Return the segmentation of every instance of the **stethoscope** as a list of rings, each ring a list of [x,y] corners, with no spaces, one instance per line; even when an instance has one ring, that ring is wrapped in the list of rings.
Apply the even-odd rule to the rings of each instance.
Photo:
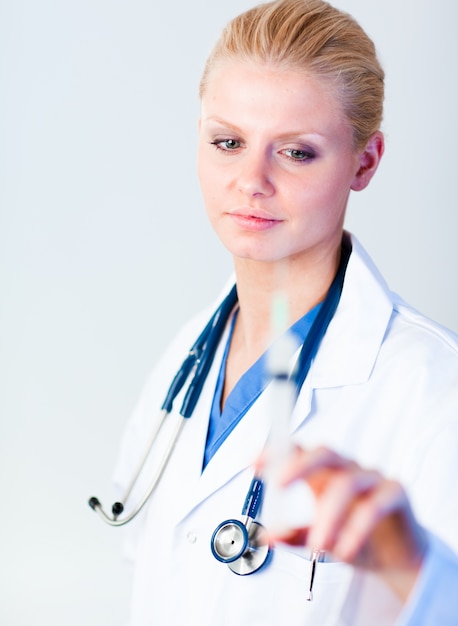
[[[237,302],[237,291],[235,285],[219,306],[190,350],[170,385],[154,428],[137,469],[121,499],[112,505],[112,516],[107,515],[97,497],[91,497],[88,502],[89,506],[98,513],[105,522],[113,526],[122,526],[134,519],[143,508],[155,489],[165,469],[186,420],[191,417],[200,395],[228,319]],[[229,519],[219,524],[213,533],[210,544],[212,553],[217,560],[228,565],[229,569],[239,575],[248,575],[258,570],[270,560],[271,552],[266,529],[255,520],[262,506],[263,482],[260,477],[254,476],[245,499],[242,514],[243,521],[236,519]],[[345,237],[342,242],[341,257],[337,273],[301,348],[294,371],[290,376],[294,383],[297,397],[304,382],[322,339],[339,303],[347,264],[351,253],[351,244]],[[124,507],[138,479],[167,416],[171,413],[174,401],[191,375],[191,379],[185,394],[180,411],[181,418],[178,422],[145,494],[129,514],[121,518]]]
[[[262,500],[263,483],[260,478],[254,477],[251,482],[242,511],[243,521],[236,519],[229,519],[219,524],[213,533],[210,544],[213,556],[219,561],[228,565],[230,570],[239,575],[245,575],[253,573],[265,564],[271,554],[267,532],[263,525],[254,521],[261,506]]]

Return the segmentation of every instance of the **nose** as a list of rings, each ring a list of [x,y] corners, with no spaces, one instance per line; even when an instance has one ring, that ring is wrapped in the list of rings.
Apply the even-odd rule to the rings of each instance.
[[[237,183],[239,190],[249,197],[259,196],[271,196],[274,190],[272,164],[270,162],[268,154],[260,151],[252,151],[245,152],[245,158],[241,160]]]

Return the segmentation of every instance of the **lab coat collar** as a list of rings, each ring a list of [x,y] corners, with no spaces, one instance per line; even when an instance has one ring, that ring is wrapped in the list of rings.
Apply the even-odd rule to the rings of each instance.
[[[353,249],[349,260],[340,302],[327,330],[298,399],[292,420],[292,426],[295,431],[304,421],[310,411],[313,390],[361,384],[368,380],[373,369],[393,312],[392,296],[385,281],[368,255],[357,239],[351,235]]]
[[[322,341],[311,372],[312,386],[316,388],[358,384],[367,381],[371,373],[390,320],[393,309],[392,296],[386,283],[369,257],[356,238],[352,237],[353,252],[350,257],[341,297],[337,310]]]

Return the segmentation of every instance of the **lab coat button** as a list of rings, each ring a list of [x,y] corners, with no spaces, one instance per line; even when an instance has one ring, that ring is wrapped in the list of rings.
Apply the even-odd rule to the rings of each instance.
[[[195,544],[197,540],[197,537],[195,533],[193,532],[188,532],[187,537],[188,542],[191,544]]]

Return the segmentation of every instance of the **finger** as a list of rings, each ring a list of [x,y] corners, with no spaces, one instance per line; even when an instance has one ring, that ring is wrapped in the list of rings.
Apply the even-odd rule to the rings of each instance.
[[[393,481],[383,480],[376,487],[359,498],[351,509],[342,527],[333,549],[333,555],[338,559],[377,572],[403,601],[408,597],[419,574],[422,562],[427,551],[428,541],[426,533],[415,520],[406,495],[400,484]]]
[[[270,534],[269,537],[272,544],[279,542],[293,546],[304,546],[308,544],[307,538],[308,538],[308,528],[294,528],[281,535],[276,535]]]
[[[321,446],[311,450],[305,450],[299,447],[296,447],[292,456],[285,468],[282,482],[286,485],[300,479],[307,480],[318,492],[325,481],[327,476],[326,470],[334,470],[354,467],[357,465],[348,459],[325,447]]]
[[[400,567],[408,567],[419,560],[423,552],[423,535],[413,517],[407,497],[403,489],[397,482],[384,480],[358,501],[350,511],[340,532],[334,547],[334,553],[337,558],[369,568]]]
[[[315,548],[324,550],[333,551],[336,543],[339,539],[342,529],[346,526],[348,517],[357,502],[370,491],[375,489],[383,479],[378,472],[363,470],[354,464],[342,470],[327,471],[326,478],[316,502],[316,511],[314,521],[309,533],[309,544]]]

